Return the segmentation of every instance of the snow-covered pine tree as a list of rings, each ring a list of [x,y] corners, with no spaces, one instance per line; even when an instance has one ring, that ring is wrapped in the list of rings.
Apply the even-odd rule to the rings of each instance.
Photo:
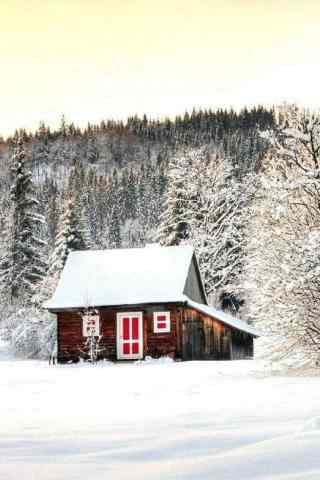
[[[137,201],[137,205],[136,209],[137,211],[137,215],[140,220],[141,225],[146,226],[147,210],[148,207],[147,202],[147,194],[146,187],[147,189],[146,180],[146,168],[143,163],[137,173],[136,181],[137,189],[136,187]]]
[[[128,175],[127,191],[126,194],[124,208],[127,214],[127,218],[131,219],[135,219],[137,214],[137,198],[136,187],[137,177],[136,173],[131,166]]]
[[[83,187],[84,191],[83,200],[83,217],[85,221],[85,225],[88,233],[87,238],[88,248],[97,248],[100,243],[99,235],[100,236],[101,227],[99,223],[99,209],[98,198],[97,179],[95,170],[91,168],[86,174],[85,183]]]
[[[163,195],[161,181],[162,183],[162,170],[158,167],[153,167],[150,173],[149,186],[148,212],[147,223],[147,236],[146,234],[147,241],[152,240],[156,234],[158,226],[159,219],[163,211],[163,207],[162,203]]]
[[[47,222],[48,226],[48,243],[51,251],[54,246],[57,233],[58,224],[60,209],[60,199],[55,196],[51,194],[48,198],[45,206]]]
[[[42,239],[45,221],[39,210],[39,203],[35,197],[34,187],[31,174],[26,165],[26,156],[22,139],[18,137],[15,142],[11,162],[11,176],[12,180],[10,194],[10,209],[5,236],[6,245],[0,261],[0,285],[10,302],[21,300],[29,301],[35,293],[37,287],[44,279],[47,267],[45,259],[46,242]]]
[[[110,218],[110,222],[108,228],[108,248],[120,248],[121,246],[120,222],[120,218],[118,205],[114,203]]]
[[[194,159],[194,151],[185,151],[175,155],[169,163],[168,170],[168,186],[164,210],[160,218],[160,223],[156,237],[160,244],[168,246],[173,245],[177,245],[181,242],[189,238],[189,232],[190,210],[193,194],[192,179],[194,182],[195,178],[192,178],[194,171],[192,167]]]
[[[84,218],[79,217],[78,213],[75,207],[74,199],[69,196],[65,201],[64,207],[58,226],[58,231],[53,252],[50,260],[48,273],[41,287],[41,290],[38,297],[38,303],[41,303],[51,296],[55,289],[61,273],[70,251],[79,250],[85,250],[89,247],[86,241],[86,235],[85,231],[86,227]]]
[[[113,187],[112,182],[110,177],[98,177],[97,181],[97,185],[95,191],[95,198],[97,221],[97,225],[96,244],[97,248],[107,248],[108,242],[108,228],[110,216],[111,207],[111,201],[113,193]]]
[[[196,250],[207,293],[215,305],[234,310],[238,310],[241,303],[240,296],[239,276],[242,269],[244,257],[244,231],[245,219],[254,189],[254,176],[248,175],[237,181],[232,163],[212,151],[208,147],[188,151],[176,156],[169,166],[167,199],[159,231],[160,242],[165,245],[176,245],[182,242],[192,243]]]
[[[254,177],[250,175],[245,176],[240,181],[236,179],[234,169],[228,160],[212,154],[207,160],[198,154],[195,158],[194,168],[197,173],[195,184],[197,194],[192,205],[193,211],[190,222],[190,239],[196,250],[199,260],[200,268],[207,293],[214,304],[225,309],[229,309],[236,313],[242,303],[239,279],[243,267],[244,257],[245,234],[244,227],[254,189]]]
[[[89,191],[84,167],[80,162],[76,161],[69,178],[68,187],[69,197],[72,201],[72,208],[74,217],[78,224],[78,233],[82,240],[83,245],[82,249],[91,249],[93,244],[90,225],[89,200]]]
[[[320,187],[319,183],[320,149],[320,117],[292,108],[282,113],[282,124],[277,132],[270,134],[271,151],[264,161],[264,173],[261,177],[261,185],[257,192],[247,233],[247,257],[243,282],[247,299],[247,316],[263,330],[277,336],[276,342],[272,336],[266,351],[277,358],[287,356],[300,362],[319,359],[320,347],[320,324],[319,320],[320,302],[320,264],[319,259],[320,237]]]
[[[31,148],[32,165],[33,175],[36,183],[39,184],[42,182],[49,164],[49,145],[48,141],[50,132],[48,126],[47,128],[43,122],[41,122],[35,136],[34,142],[32,143]]]
[[[99,152],[96,143],[95,137],[92,135],[91,134],[88,138],[87,143],[87,149],[86,154],[87,162],[90,164],[94,164],[98,162],[99,158]]]
[[[127,193],[128,179],[128,173],[126,169],[123,169],[122,173],[119,177],[117,183],[117,188],[114,192],[114,197],[113,202],[117,204],[118,210],[119,220],[120,224],[123,224],[128,216],[128,212],[126,210],[125,206]]]

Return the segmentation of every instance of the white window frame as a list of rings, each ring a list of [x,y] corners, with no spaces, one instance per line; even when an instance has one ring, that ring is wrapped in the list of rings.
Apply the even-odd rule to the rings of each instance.
[[[100,317],[99,315],[95,315],[87,314],[88,315],[83,315],[82,320],[82,331],[83,337],[96,336],[100,336]],[[94,319],[96,323],[95,329],[90,331],[88,331],[87,324],[88,321],[92,320],[93,319]]]
[[[167,311],[163,312],[153,312],[153,327],[154,333],[170,333],[171,331],[171,324],[170,311]],[[158,316],[165,316],[165,320],[160,321],[165,322],[167,327],[158,329]]]

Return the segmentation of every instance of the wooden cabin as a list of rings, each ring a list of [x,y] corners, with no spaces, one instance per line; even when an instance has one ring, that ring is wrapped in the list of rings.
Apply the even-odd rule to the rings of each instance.
[[[47,309],[57,315],[58,327],[58,362],[78,361],[82,357],[86,357],[85,350],[88,331],[99,339],[99,357],[112,360],[131,360],[142,359],[147,356],[156,357],[165,356],[185,360],[207,359],[220,360],[249,358],[253,356],[253,339],[260,335],[252,326],[208,305],[195,253],[190,246],[176,246],[170,247],[149,246],[142,248],[71,252],[68,258],[53,298],[45,305]]]

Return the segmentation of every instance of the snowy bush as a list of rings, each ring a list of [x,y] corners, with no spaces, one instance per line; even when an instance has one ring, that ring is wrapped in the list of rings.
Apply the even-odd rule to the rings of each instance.
[[[49,313],[31,307],[17,308],[11,307],[11,310],[5,319],[1,323],[2,336],[10,341],[13,352],[17,357],[26,358],[38,358],[43,359],[48,358],[51,354],[55,354],[56,344],[56,321]]]

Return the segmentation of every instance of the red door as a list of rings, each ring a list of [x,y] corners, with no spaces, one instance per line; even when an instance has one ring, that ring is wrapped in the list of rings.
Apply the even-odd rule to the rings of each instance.
[[[135,312],[131,313],[117,313],[117,359],[139,359],[143,357],[143,342],[142,319],[142,312]]]

